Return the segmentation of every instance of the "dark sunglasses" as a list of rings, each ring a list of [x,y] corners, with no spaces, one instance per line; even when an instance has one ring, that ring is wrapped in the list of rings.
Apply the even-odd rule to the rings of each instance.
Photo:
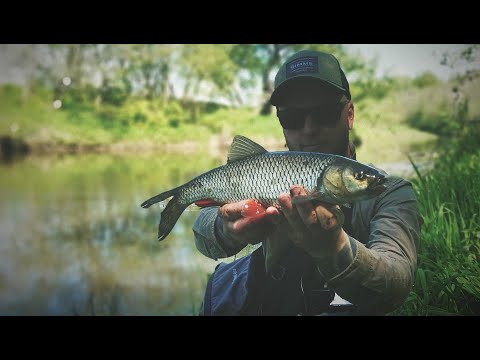
[[[349,100],[343,99],[339,103],[319,106],[310,108],[290,108],[282,110],[277,109],[277,116],[281,124],[284,129],[297,130],[303,128],[307,117],[309,116],[316,122],[325,126],[334,126],[340,118],[341,112]]]

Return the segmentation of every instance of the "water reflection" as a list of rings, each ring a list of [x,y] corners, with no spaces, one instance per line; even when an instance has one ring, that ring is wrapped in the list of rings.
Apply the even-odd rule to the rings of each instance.
[[[221,161],[202,156],[197,157],[174,155],[142,157],[134,156],[89,155],[40,158],[29,157],[17,163],[0,165],[0,315],[189,315],[196,314],[204,292],[208,275],[218,263],[205,257],[196,250],[191,229],[197,213],[193,207],[186,210],[168,238],[160,243],[155,240],[160,211],[158,205],[146,210],[139,206],[144,200],[157,193],[174,187],[211,168],[220,165]]]

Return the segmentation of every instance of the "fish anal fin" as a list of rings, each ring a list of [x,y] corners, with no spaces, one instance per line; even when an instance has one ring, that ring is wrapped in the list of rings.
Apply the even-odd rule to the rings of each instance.
[[[240,135],[236,135],[233,140],[229,150],[227,162],[237,161],[253,155],[258,155],[268,152],[262,146],[249,139],[245,137]]]

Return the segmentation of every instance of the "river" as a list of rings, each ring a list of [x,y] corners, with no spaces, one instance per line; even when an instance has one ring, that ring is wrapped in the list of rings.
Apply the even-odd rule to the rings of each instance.
[[[148,157],[135,156],[88,155],[55,157],[29,157],[14,163],[0,165],[0,315],[196,315],[202,298],[208,275],[212,272],[217,262],[207,258],[197,251],[193,240],[192,225],[198,212],[193,207],[183,214],[170,236],[162,242],[155,240],[160,209],[157,205],[147,209],[140,208],[142,201],[159,192],[171,188],[212,167],[219,165],[213,159],[176,155]]]

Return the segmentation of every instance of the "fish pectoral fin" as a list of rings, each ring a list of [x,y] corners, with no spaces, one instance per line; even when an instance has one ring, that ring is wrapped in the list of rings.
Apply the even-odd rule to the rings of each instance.
[[[317,202],[321,202],[332,205],[336,205],[340,203],[339,202],[333,198],[323,192],[319,191],[314,191],[313,193],[306,195],[302,195],[296,196],[292,198],[292,204],[296,205],[297,204],[302,204],[306,202],[312,201]],[[347,203],[341,205],[348,208],[351,208],[351,204]]]
[[[292,204],[294,205],[301,204],[312,201],[326,201],[327,199],[324,195],[324,194],[318,192],[314,192],[314,193],[306,195],[293,196],[292,200]]]

